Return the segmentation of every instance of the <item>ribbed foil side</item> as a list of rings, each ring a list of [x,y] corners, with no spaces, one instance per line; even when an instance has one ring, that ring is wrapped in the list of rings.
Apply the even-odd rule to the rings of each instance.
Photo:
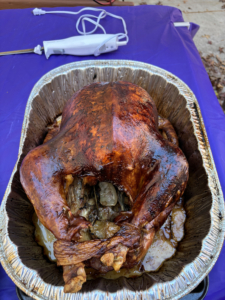
[[[93,299],[110,299],[114,300],[125,299],[134,300],[145,299],[178,299],[187,294],[196,287],[209,272],[217,260],[223,244],[225,228],[224,213],[224,200],[200,110],[196,98],[188,86],[175,76],[168,72],[155,66],[133,61],[116,60],[110,61],[96,60],[73,63],[65,65],[51,71],[42,77],[35,85],[28,99],[24,119],[19,149],[18,159],[13,171],[2,202],[0,212],[0,260],[7,273],[17,286],[34,299],[76,300]],[[93,82],[104,81],[117,81],[120,80],[130,81],[146,89],[155,101],[159,113],[170,120],[177,131],[181,148],[189,161],[190,169],[190,179],[184,196],[186,203],[187,219],[184,239],[179,244],[176,255],[165,263],[159,271],[146,274],[139,278],[133,279],[122,278],[115,280],[100,279],[87,282],[81,291],[75,294],[64,294],[62,275],[56,265],[47,261],[43,255],[41,247],[35,242],[33,233],[34,229],[31,219],[33,208],[26,196],[20,183],[18,171],[22,160],[28,151],[41,143],[46,133],[46,125],[54,120],[57,115],[61,113],[65,103],[75,91]]]

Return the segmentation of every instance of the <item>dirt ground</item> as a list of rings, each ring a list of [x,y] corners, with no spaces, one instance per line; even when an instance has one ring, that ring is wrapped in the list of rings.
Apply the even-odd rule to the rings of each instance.
[[[201,26],[194,39],[194,41],[198,49],[205,67],[207,71],[217,97],[220,104],[225,114],[225,0],[160,0],[162,1],[154,0],[131,0],[137,5],[149,4],[152,5],[165,5],[179,8],[182,12],[185,21],[189,22],[193,22]]]

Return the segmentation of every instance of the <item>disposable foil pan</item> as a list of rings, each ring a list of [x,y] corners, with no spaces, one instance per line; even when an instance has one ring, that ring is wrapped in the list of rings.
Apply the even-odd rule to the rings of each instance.
[[[217,174],[200,110],[196,98],[188,86],[175,76],[164,70],[154,66],[138,62],[121,60],[101,61],[96,60],[73,63],[65,65],[51,71],[42,77],[35,85],[28,99],[22,130],[18,159],[12,174],[1,205],[0,216],[0,260],[7,273],[17,286],[27,294],[35,299],[79,300],[88,299],[136,299],[179,299],[197,286],[209,272],[215,263],[222,247],[225,229],[223,196]],[[46,126],[53,121],[55,117],[61,114],[66,100],[70,98],[72,94],[84,86],[95,82],[120,80],[128,81],[143,87],[151,96],[155,102],[159,113],[170,120],[178,135],[180,146],[188,160],[190,169],[190,178],[184,196],[187,215],[184,238],[179,244],[175,256],[165,262],[159,271],[146,274],[138,278],[127,279],[123,277],[115,280],[98,279],[85,283],[81,291],[73,294],[64,294],[63,285],[62,270],[44,256],[41,248],[34,239],[34,227],[32,221],[33,207],[27,197],[20,183],[19,170],[22,161],[28,151],[42,143],[47,131]]]

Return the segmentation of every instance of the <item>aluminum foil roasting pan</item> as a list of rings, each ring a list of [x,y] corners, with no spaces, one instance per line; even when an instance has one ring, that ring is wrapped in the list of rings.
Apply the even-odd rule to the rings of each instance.
[[[18,158],[1,205],[0,216],[0,257],[2,265],[15,284],[27,294],[35,299],[75,300],[92,299],[136,299],[179,299],[196,287],[209,272],[218,258],[223,242],[225,228],[223,196],[197,100],[188,86],[175,76],[164,70],[151,65],[133,61],[115,60],[110,61],[97,60],[73,63],[65,65],[51,71],[42,77],[35,85],[29,97],[26,108],[22,130]],[[146,274],[138,278],[127,279],[123,277],[116,280],[99,279],[86,282],[81,291],[75,294],[64,294],[62,272],[55,264],[50,262],[42,253],[42,249],[36,242],[34,238],[34,227],[32,221],[33,208],[22,188],[18,172],[21,163],[28,151],[42,143],[47,131],[46,126],[53,121],[55,117],[61,113],[65,103],[75,91],[93,82],[119,80],[130,81],[143,87],[151,95],[155,102],[159,113],[170,120],[178,134],[180,146],[188,160],[190,168],[190,178],[184,196],[187,215],[184,239],[180,242],[175,256],[165,262],[163,266],[159,271]]]

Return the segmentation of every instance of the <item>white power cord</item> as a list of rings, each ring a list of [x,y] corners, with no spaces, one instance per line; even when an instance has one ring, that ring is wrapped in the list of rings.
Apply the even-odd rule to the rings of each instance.
[[[188,27],[189,30],[190,26],[190,22],[175,22],[173,23],[175,27]]]

